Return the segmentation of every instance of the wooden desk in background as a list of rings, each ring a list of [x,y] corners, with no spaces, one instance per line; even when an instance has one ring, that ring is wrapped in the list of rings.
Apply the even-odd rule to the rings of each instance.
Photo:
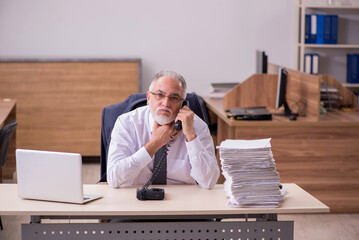
[[[272,121],[238,121],[228,119],[223,108],[223,100],[203,97],[210,112],[216,116],[218,126],[217,145],[226,139],[250,139],[271,138],[272,151],[276,162],[277,169],[280,174],[281,182],[294,182],[330,207],[331,212],[359,212],[359,113],[349,113],[338,111],[330,112],[319,116],[319,121],[299,117],[297,121],[290,121],[285,117],[274,116]],[[222,175],[219,184],[224,180]]]
[[[0,169],[0,183],[2,183],[2,179],[5,178],[13,178],[13,173],[15,172],[16,168],[15,154],[16,144],[16,131],[12,138],[9,148],[7,156],[7,159],[5,167]],[[0,129],[12,120],[16,120],[16,102],[15,100],[7,99],[0,99]]]

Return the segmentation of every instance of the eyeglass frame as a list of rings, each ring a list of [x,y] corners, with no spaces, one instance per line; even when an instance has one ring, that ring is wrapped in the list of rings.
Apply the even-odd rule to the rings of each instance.
[[[166,95],[162,93],[157,93],[150,91],[149,92],[154,95],[155,95],[156,100],[160,101],[161,100],[165,99],[167,97],[171,103],[175,103],[176,104],[184,101],[185,99],[182,98],[178,96],[168,95]],[[177,98],[180,100],[176,101],[171,100],[171,96],[173,98]],[[163,95],[163,97],[162,97],[158,95]]]

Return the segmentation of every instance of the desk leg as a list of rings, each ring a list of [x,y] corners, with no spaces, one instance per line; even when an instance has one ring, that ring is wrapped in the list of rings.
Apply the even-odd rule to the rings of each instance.
[[[41,223],[41,216],[30,216],[30,224],[36,224]]]

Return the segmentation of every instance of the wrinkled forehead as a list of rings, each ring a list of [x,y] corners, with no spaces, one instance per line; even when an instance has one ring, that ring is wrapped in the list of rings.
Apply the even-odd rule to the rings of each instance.
[[[180,81],[174,78],[166,76],[163,76],[161,77],[155,81],[152,87],[151,91],[155,92],[159,92],[163,93],[167,95],[175,95],[179,96],[183,98],[184,96],[184,90]]]

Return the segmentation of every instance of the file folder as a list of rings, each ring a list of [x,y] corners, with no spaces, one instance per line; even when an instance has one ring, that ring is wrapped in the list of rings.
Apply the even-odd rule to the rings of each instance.
[[[347,54],[347,82],[350,83],[351,83],[351,64],[352,66],[351,60],[352,62],[351,55],[353,54]]]
[[[323,43],[326,44],[330,44],[331,42],[331,21],[332,17],[329,15],[324,15],[324,28]]]
[[[338,40],[337,37],[338,39],[338,16],[336,15],[332,15],[330,16],[331,18],[331,38],[330,43],[333,44],[337,44]]]
[[[324,29],[325,19],[325,15],[321,14],[317,14],[316,17],[317,15],[317,34],[316,43],[319,44],[324,44]]]
[[[310,74],[311,74],[312,64],[312,59],[311,54],[305,54],[304,68],[304,72]]]
[[[305,43],[312,43],[311,34],[311,15],[307,14],[305,16]]]
[[[313,14],[311,16],[311,35],[310,33],[311,38],[310,43],[316,43],[317,39],[317,15]]]
[[[312,54],[312,69],[311,73],[314,74],[319,74],[319,54]]]
[[[347,82],[350,83],[359,83],[358,71],[359,65],[358,67],[359,63],[358,62],[359,54],[348,54],[347,57]]]
[[[319,54],[313,53],[306,53],[304,59],[304,72],[310,74],[319,74]]]

